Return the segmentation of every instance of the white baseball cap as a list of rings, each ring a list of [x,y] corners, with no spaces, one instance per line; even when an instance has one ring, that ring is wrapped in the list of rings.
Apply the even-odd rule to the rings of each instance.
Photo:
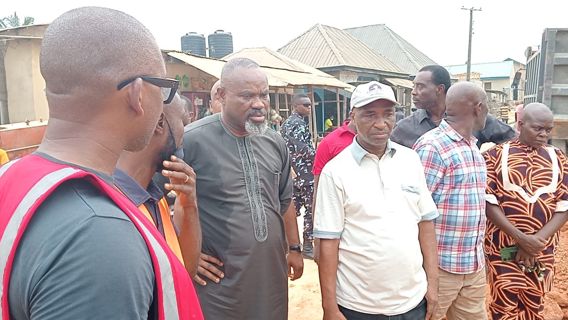
[[[395,105],[399,103],[396,100],[393,89],[391,87],[376,81],[371,81],[371,82],[357,86],[353,92],[351,98],[351,108],[357,108],[365,106],[370,103],[377,100],[382,99],[387,100],[393,102]]]

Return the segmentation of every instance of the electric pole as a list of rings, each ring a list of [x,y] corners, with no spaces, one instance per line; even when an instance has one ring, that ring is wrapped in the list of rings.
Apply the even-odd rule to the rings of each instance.
[[[466,80],[470,82],[471,74],[471,58],[472,44],[473,24],[473,12],[476,11],[482,11],[482,9],[480,8],[473,8],[475,7],[467,8],[462,6],[461,10],[467,10],[470,12],[469,29],[469,37],[468,50],[467,69]]]

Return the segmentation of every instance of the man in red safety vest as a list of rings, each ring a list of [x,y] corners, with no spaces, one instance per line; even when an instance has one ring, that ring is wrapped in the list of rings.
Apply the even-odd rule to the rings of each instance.
[[[172,101],[178,84],[176,80],[165,78],[166,71],[160,50],[150,32],[137,20],[122,12],[105,8],[85,7],[68,11],[52,22],[45,32],[40,55],[40,68],[45,84],[50,116],[44,139],[35,153],[0,167],[0,265],[2,277],[0,312],[3,319],[204,319],[188,273],[158,231],[136,206],[114,187],[111,175],[122,151],[140,151],[149,143],[164,106]],[[172,179],[169,188],[177,192],[183,186],[179,179]]]

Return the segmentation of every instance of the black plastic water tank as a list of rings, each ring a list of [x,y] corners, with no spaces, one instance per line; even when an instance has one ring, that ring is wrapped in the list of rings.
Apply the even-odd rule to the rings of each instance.
[[[199,34],[194,32],[190,32],[185,35],[181,37],[181,50],[184,52],[188,52],[193,54],[202,56],[206,56],[206,47],[205,38],[203,34]]]
[[[209,57],[216,58],[221,58],[233,52],[233,40],[231,32],[226,32],[222,30],[217,30],[213,34],[208,35],[209,53]]]

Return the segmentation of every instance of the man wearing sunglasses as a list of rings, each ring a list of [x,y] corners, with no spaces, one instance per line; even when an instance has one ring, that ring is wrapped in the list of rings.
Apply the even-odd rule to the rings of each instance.
[[[149,144],[146,148],[137,152],[122,152],[113,176],[116,185],[145,215],[155,226],[179,259],[184,263],[189,273],[195,275],[201,247],[201,234],[197,212],[197,205],[195,191],[195,173],[183,160],[183,125],[185,111],[183,98],[176,94],[171,104],[165,106]],[[174,184],[179,185],[179,194],[174,205],[175,228],[170,215],[170,209],[162,190],[152,179],[156,171],[167,179],[167,184]]]
[[[300,209],[304,206],[304,211],[303,248],[304,257],[313,258],[313,237],[312,232],[313,228],[312,209],[313,197],[314,177],[312,171],[315,154],[315,149],[312,143],[312,139],[308,124],[312,106],[310,98],[305,94],[295,94],[292,99],[292,105],[293,113],[282,123],[281,133],[286,143],[290,155],[292,167],[296,175],[294,179],[294,189],[293,198],[297,216],[301,215]]]
[[[164,79],[166,71],[161,52],[149,30],[134,18],[120,11],[96,7],[83,7],[66,12],[51,23],[44,34],[40,56],[40,69],[45,82],[50,117],[44,138],[36,153],[7,164],[0,169],[0,268],[5,276],[0,293],[2,319],[202,319],[200,308],[188,273],[157,230],[134,205],[115,188],[111,175],[123,150],[137,152],[147,145],[154,133],[165,103],[171,102],[177,84],[175,80]],[[173,182],[171,189],[180,190],[180,185]]]

